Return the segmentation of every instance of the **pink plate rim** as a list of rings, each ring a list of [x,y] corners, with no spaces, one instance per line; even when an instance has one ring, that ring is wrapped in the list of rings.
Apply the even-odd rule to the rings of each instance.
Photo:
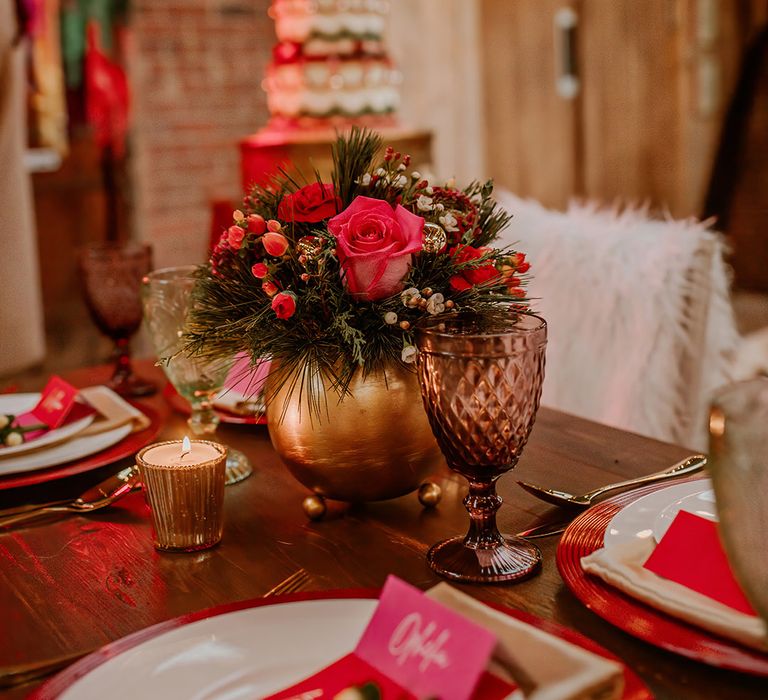
[[[380,589],[357,588],[312,592],[301,592],[280,596],[253,599],[223,604],[168,620],[138,631],[106,645],[76,662],[48,680],[29,694],[27,700],[52,700],[58,697],[78,680],[105,662],[145,642],[172,630],[194,622],[241,610],[301,601],[336,599],[378,599]],[[619,662],[623,665],[625,685],[622,700],[652,700],[653,696],[640,678],[620,659],[592,640],[577,632],[554,622],[548,621],[527,612],[491,603],[486,603],[491,607],[606,658]]]
[[[626,595],[594,576],[586,574],[581,567],[581,558],[602,547],[606,528],[616,513],[630,503],[670,484],[653,484],[603,501],[581,514],[569,525],[558,544],[556,560],[562,579],[574,595],[590,610],[614,626],[635,637],[660,648],[708,665],[758,676],[768,677],[768,656],[674,618]]]

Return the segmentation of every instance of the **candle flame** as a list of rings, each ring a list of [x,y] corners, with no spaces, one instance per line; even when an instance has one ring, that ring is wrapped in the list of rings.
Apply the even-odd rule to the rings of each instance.
[[[183,459],[185,456],[191,452],[191,443],[189,437],[185,436],[182,442],[182,449],[180,457]]]

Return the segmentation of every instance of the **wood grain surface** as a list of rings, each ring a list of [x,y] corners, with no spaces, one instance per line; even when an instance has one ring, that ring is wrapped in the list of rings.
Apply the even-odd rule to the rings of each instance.
[[[220,426],[220,439],[248,453],[256,471],[250,479],[226,489],[226,522],[223,543],[211,550],[190,554],[158,553],[152,546],[149,511],[140,492],[132,494],[114,506],[88,516],[75,516],[0,533],[0,666],[39,661],[79,651],[88,651],[157,622],[212,606],[261,596],[301,566],[311,574],[311,590],[379,586],[392,573],[423,589],[439,581],[424,562],[428,547],[440,539],[466,530],[467,516],[461,501],[467,486],[447,469],[435,476],[444,489],[443,501],[434,511],[422,510],[414,494],[386,502],[350,507],[334,504],[326,521],[309,523],[300,508],[306,492],[287,472],[271,447],[265,426]],[[515,477],[578,492],[619,479],[657,471],[688,455],[689,451],[543,408],[517,470],[501,479],[499,491],[506,501],[498,516],[501,529],[515,533],[559,512],[523,492],[515,483]],[[768,697],[768,680],[716,669],[666,653],[624,634],[591,613],[572,596],[560,579],[554,560],[557,537],[539,540],[545,562],[540,576],[514,585],[460,587],[478,598],[518,608],[576,629],[614,652],[640,674],[660,699],[727,698],[731,700]],[[0,493],[0,507],[72,496],[127,464],[123,463],[56,482]],[[107,367],[76,372],[67,378],[81,386],[105,380]],[[159,438],[176,439],[186,432],[183,417],[171,413]],[[2,698],[23,698],[36,684],[29,684],[0,694]],[[160,371],[144,362],[141,371],[161,378]],[[147,401],[163,411],[163,397],[159,394]]]

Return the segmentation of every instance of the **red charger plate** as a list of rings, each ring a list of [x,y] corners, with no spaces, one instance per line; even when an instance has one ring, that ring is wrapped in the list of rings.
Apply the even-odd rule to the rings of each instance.
[[[158,413],[145,405],[133,404],[150,419],[150,425],[143,430],[129,434],[124,439],[108,448],[84,458],[48,468],[0,477],[0,490],[32,485],[70,476],[102,467],[124,458],[132,456],[156,437],[161,427],[161,420]]]
[[[254,425],[267,425],[267,420],[265,414],[247,416],[238,415],[215,407],[215,411],[223,423],[231,424]],[[176,391],[172,384],[167,383],[163,390],[163,396],[173,410],[184,415],[190,415],[191,409],[189,402]]]
[[[371,599],[378,598],[380,591],[352,589],[320,592],[300,593],[268,598],[261,598],[221,605],[166,621],[139,631],[107,645],[78,661],[43,684],[28,696],[28,700],[52,700],[59,697],[75,682],[103,663],[132,648],[164,633],[190,623],[231,612],[245,609],[297,601],[330,599],[367,598]],[[625,685],[622,700],[653,700],[653,695],[638,676],[618,658],[592,640],[574,631],[523,611],[492,604],[491,606],[515,618],[603,657],[622,663]]]
[[[667,485],[653,485],[614,497],[594,506],[574,520],[563,535],[557,548],[556,561],[562,578],[573,593],[587,608],[618,628],[644,641],[671,652],[714,666],[761,676],[768,676],[768,655],[730,641],[674,618],[626,595],[595,576],[585,574],[580,563],[581,558],[603,547],[605,532],[610,521],[621,508],[647,494],[665,487]]]

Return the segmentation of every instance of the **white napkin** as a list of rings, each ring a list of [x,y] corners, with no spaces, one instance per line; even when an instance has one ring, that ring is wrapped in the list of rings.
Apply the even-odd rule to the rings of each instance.
[[[144,429],[150,425],[150,419],[142,412],[134,407],[108,387],[100,385],[81,389],[79,395],[98,412],[97,418],[86,428],[74,437],[80,437],[105,432],[130,423],[132,427],[132,432],[136,432]]]
[[[595,575],[628,595],[670,615],[714,633],[762,651],[768,651],[768,630],[764,621],[757,617],[742,613],[675,582],[663,578],[642,567],[656,546],[652,537],[602,548],[581,559],[582,568],[587,572]]]
[[[595,654],[485,605],[445,583],[441,583],[426,592],[427,596],[496,634],[498,642],[494,655],[494,670],[503,669],[520,688],[526,700],[610,700],[621,697],[624,683],[622,665]]]

